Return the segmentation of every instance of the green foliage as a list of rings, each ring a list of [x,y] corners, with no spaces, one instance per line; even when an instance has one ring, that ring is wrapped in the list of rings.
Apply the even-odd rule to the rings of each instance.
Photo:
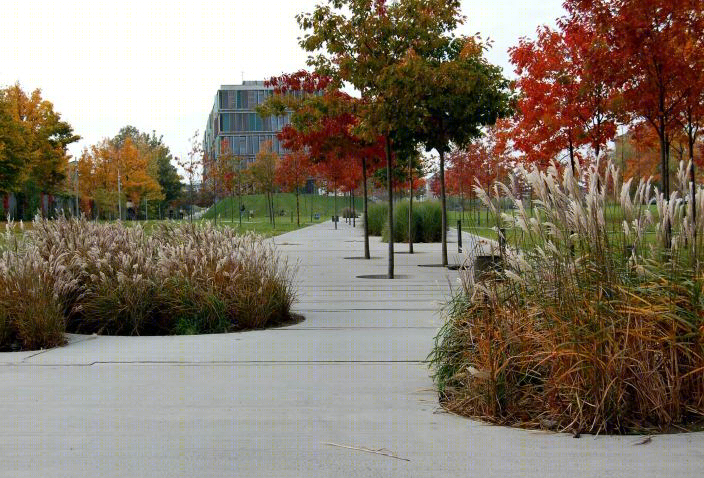
[[[442,216],[441,205],[435,201],[426,201],[422,202],[414,202],[412,216],[412,231],[414,243],[431,242],[439,242],[441,238],[442,225]],[[400,201],[395,205],[394,212],[394,242],[408,242],[409,233],[409,201]],[[387,242],[389,239],[389,232],[388,221],[383,224],[382,241]]]
[[[36,219],[31,230],[20,236],[7,232],[4,241],[5,252],[0,258],[0,349],[34,349],[58,345],[64,341],[64,332],[134,335],[210,333],[263,327],[289,319],[291,306],[295,298],[292,281],[295,271],[279,258],[273,245],[252,234],[238,235],[230,228],[217,229],[206,223],[201,225],[162,223],[148,231],[140,224],[128,227],[121,223],[104,224],[75,219],[62,219],[54,221]]]
[[[381,236],[388,217],[388,204],[378,203],[368,204],[368,219],[367,217],[369,234],[373,236]]]

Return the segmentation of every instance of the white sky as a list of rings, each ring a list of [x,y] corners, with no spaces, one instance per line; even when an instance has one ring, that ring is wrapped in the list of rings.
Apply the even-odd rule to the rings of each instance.
[[[297,38],[300,34],[294,14],[309,11],[322,0],[190,1],[50,1],[10,0],[0,14],[0,87],[19,82],[26,91],[41,87],[44,99],[48,99],[83,139],[69,149],[76,156],[84,147],[116,134],[123,125],[131,124],[143,131],[161,133],[175,156],[187,155],[189,140],[196,128],[202,132],[219,85],[238,83],[243,79],[256,80],[305,67],[306,53],[299,48]],[[477,32],[494,39],[494,48],[487,54],[490,61],[503,67],[507,76],[512,74],[506,50],[522,36],[532,36],[539,24],[552,24],[563,12],[560,0],[462,0],[462,8],[467,20],[459,31],[469,34]]]

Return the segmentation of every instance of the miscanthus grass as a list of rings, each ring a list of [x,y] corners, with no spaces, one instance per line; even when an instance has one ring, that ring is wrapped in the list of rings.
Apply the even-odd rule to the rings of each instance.
[[[609,163],[602,174],[593,167],[573,174],[554,166],[546,171],[520,169],[509,185],[496,185],[489,192],[478,188],[477,193],[496,216],[497,226],[520,230],[523,241],[494,252],[501,257],[504,271],[475,279],[471,270],[462,274],[461,285],[445,310],[447,321],[439,333],[430,358],[444,406],[455,412],[504,424],[586,433],[625,433],[652,430],[668,431],[700,426],[704,415],[704,277],[702,270],[704,226],[704,191],[699,185],[693,198],[684,165],[680,165],[678,188],[666,199],[649,180],[623,182],[617,167]],[[520,181],[530,186],[537,198],[531,207],[512,194]],[[510,214],[501,214],[495,206],[497,197],[508,198],[514,206]]]
[[[167,223],[156,226],[148,234],[142,226],[126,227],[119,223],[109,224],[62,218],[54,221],[36,219],[31,229],[20,235],[6,232],[0,263],[0,346],[4,349],[33,349],[58,345],[64,341],[64,332],[132,335],[155,334],[187,334],[224,332],[247,328],[258,328],[288,320],[295,295],[293,284],[295,269],[278,255],[272,244],[253,234],[237,235],[232,229],[201,225]]]

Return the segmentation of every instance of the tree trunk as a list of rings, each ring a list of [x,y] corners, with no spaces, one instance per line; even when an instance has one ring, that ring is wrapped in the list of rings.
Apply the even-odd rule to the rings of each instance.
[[[270,224],[272,223],[271,204],[271,202],[269,196],[269,192],[267,191],[265,191],[265,199],[267,207],[267,213]]]
[[[275,206],[275,194],[273,190],[270,194],[271,200],[272,221],[272,223],[273,228],[274,230],[276,225],[275,220],[276,215]]]
[[[666,199],[669,199],[670,194],[669,179],[668,144],[667,137],[664,125],[659,128],[658,134],[660,142],[661,164],[661,181],[662,191]]]
[[[194,192],[193,189],[193,185],[191,181],[190,188],[190,193],[191,205],[189,213],[190,221],[192,224],[193,220],[193,211],[194,203],[193,196]]]
[[[356,206],[355,199],[354,190],[351,191],[352,199],[352,225],[355,229],[356,227]]]
[[[239,207],[238,205],[239,213],[239,226],[241,229],[242,223],[242,198],[241,177],[241,161],[242,160],[238,161],[238,191]]]
[[[409,168],[408,166],[409,174],[409,201],[408,224],[408,234],[409,254],[414,254],[413,245],[413,213],[412,209],[413,205],[413,181],[412,162],[409,157]]]
[[[362,158],[363,186],[363,195],[364,229],[364,255],[365,259],[370,259],[369,240],[368,217],[368,202],[367,179],[367,175],[366,158]]]
[[[388,201],[388,214],[389,232],[390,230],[388,245],[388,273],[387,277],[390,279],[394,279],[394,236],[393,209],[392,171],[392,166],[391,143],[389,136],[386,136],[386,147],[385,149],[387,165],[387,179]]]
[[[299,188],[300,187],[296,186],[296,210],[297,222],[297,226],[300,227],[300,214],[299,195]]]
[[[669,201],[670,197],[669,172],[669,143],[665,129],[664,121],[659,130],[659,135],[661,151],[661,173],[662,179],[661,181],[664,198]],[[665,247],[669,249],[671,245],[671,225],[668,219],[666,226],[665,237]]]
[[[336,220],[338,215],[337,212],[337,188],[335,183],[334,186],[334,207],[333,218],[334,228],[337,229],[337,222]]]
[[[446,199],[445,179],[444,172],[444,150],[439,150],[440,160],[440,171],[441,193],[442,224],[441,225],[442,229],[441,233],[442,241],[442,266],[448,266],[447,243],[447,222]]]
[[[689,167],[690,193],[690,197],[689,201],[691,205],[691,218],[693,234],[692,241],[692,260],[696,267],[697,253],[697,246],[696,201],[695,171],[694,156],[694,148],[696,141],[696,136],[693,134],[694,130],[691,126],[691,112],[689,117],[690,125],[688,129],[688,143]]]
[[[575,175],[576,166],[575,165],[575,159],[574,146],[572,141],[570,137],[569,142],[569,154],[571,171],[573,176]]]

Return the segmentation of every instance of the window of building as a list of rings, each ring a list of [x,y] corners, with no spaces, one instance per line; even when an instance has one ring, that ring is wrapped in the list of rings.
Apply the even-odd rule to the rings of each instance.
[[[235,131],[235,113],[221,113],[220,116],[221,121],[220,130],[224,132],[231,132]]]

